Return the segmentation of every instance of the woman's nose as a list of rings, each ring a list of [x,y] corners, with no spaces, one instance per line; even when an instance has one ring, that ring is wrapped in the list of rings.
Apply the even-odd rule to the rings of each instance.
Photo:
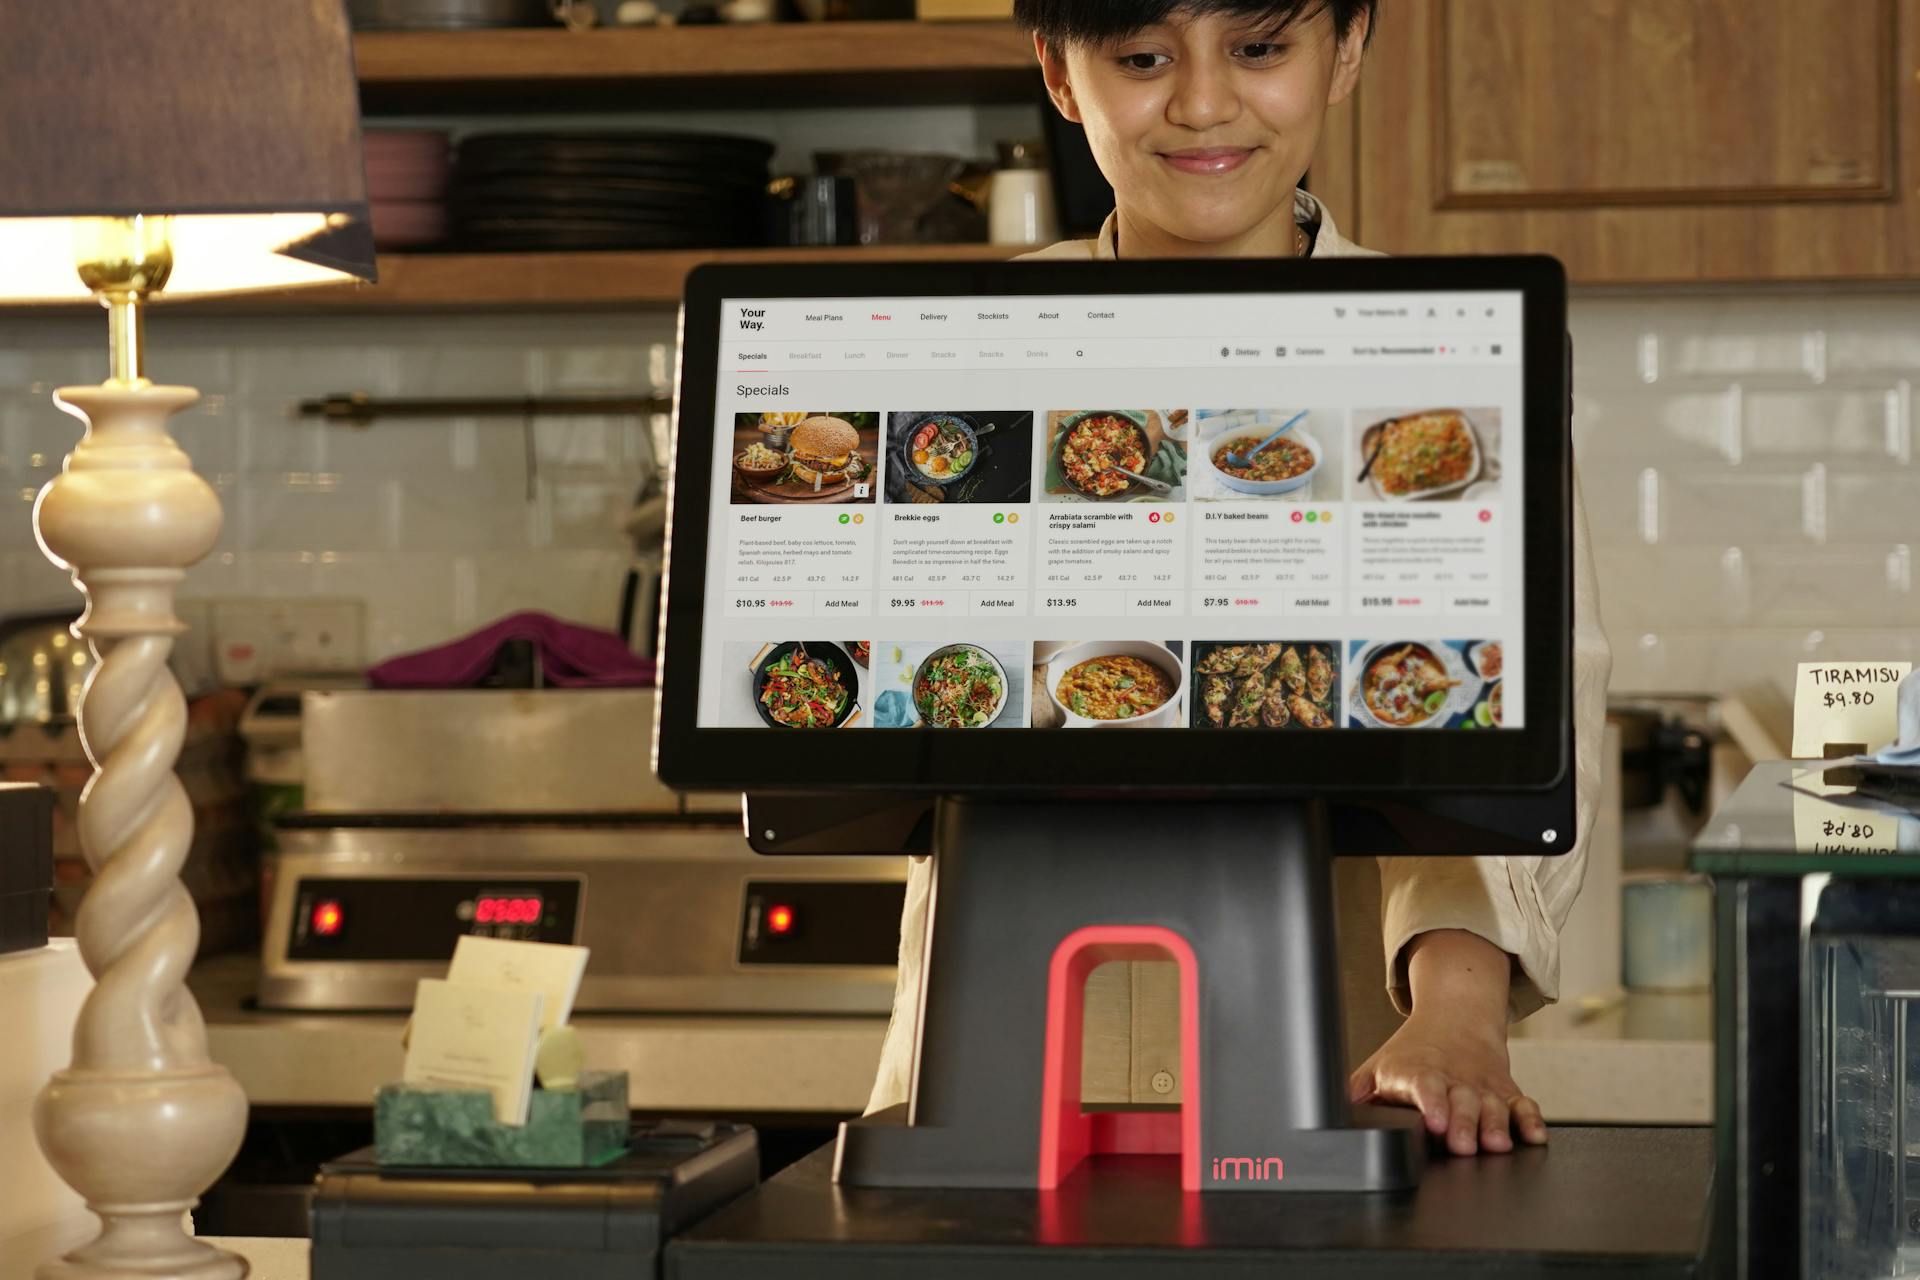
[[[1199,131],[1232,122],[1240,114],[1241,104],[1227,68],[1204,63],[1189,62],[1179,73],[1167,109],[1169,123]]]

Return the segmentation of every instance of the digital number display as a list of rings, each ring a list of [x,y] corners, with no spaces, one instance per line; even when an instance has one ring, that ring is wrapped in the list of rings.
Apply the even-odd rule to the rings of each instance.
[[[475,924],[533,924],[540,921],[542,913],[542,899],[536,895],[520,896],[483,896],[476,900],[473,919]]]

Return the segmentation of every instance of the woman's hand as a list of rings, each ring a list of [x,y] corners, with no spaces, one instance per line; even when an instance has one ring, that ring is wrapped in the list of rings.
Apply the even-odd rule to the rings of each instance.
[[[1379,1101],[1418,1108],[1431,1134],[1445,1135],[1449,1150],[1458,1155],[1512,1151],[1515,1130],[1527,1144],[1544,1144],[1548,1133],[1538,1105],[1522,1092],[1511,1076],[1506,1039],[1509,957],[1478,936],[1458,930],[1440,930],[1421,935],[1409,944],[1409,978],[1414,1010],[1400,1028],[1351,1076],[1349,1093],[1354,1102]]]

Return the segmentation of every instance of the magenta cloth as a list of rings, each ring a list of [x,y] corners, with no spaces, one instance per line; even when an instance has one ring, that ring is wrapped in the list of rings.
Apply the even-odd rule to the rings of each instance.
[[[467,636],[444,645],[394,657],[373,667],[367,674],[372,687],[392,689],[442,689],[475,687],[490,672],[503,645],[524,638],[536,642],[546,683],[560,687],[653,687],[657,673],[654,661],[632,653],[617,633],[569,623],[544,613],[530,611],[511,615]]]

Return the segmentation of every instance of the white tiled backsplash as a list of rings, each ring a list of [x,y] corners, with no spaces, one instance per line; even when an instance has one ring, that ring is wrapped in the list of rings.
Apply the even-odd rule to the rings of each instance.
[[[1790,689],[1795,663],[1814,659],[1920,659],[1920,593],[1915,589],[1913,551],[1920,538],[1920,466],[1916,466],[1915,386],[1920,383],[1920,296],[1912,294],[1746,294],[1712,297],[1585,297],[1575,301],[1575,441],[1601,585],[1602,612],[1614,651],[1613,689],[1623,692],[1730,692],[1764,680]]]
[[[620,527],[636,493],[665,455],[666,415],[538,418],[528,432],[522,417],[379,419],[366,429],[295,418],[289,410],[300,399],[361,390],[376,397],[565,396],[664,392],[672,374],[672,316],[665,314],[258,318],[182,316],[161,310],[150,320],[150,376],[200,387],[202,402],[174,420],[174,433],[221,495],[226,523],[215,553],[189,573],[182,597],[341,595],[366,601],[369,661],[451,638],[517,609],[533,608],[609,629],[616,626],[621,585],[634,555]],[[53,388],[103,376],[104,321],[8,319],[0,330],[0,614],[73,605],[73,587],[39,554],[31,529],[31,501],[79,435],[78,423],[48,403]]]
[[[176,433],[227,504],[227,526],[215,555],[189,575],[186,596],[355,596],[367,602],[370,659],[450,638],[518,607],[612,627],[629,554],[618,525],[634,493],[652,472],[664,423],[631,416],[536,421],[530,487],[523,425],[517,418],[381,420],[366,430],[290,418],[293,401],[349,390],[396,397],[626,393],[664,389],[672,367],[670,313],[426,317],[203,318],[160,312],[150,326],[153,376],[200,386],[206,398],[178,421]],[[1747,294],[1724,296],[1585,297],[1575,300],[1576,440],[1615,662],[1614,688],[1629,692],[1727,692],[1761,679],[1787,685],[1795,662],[1812,657],[1920,659],[1920,597],[1914,586],[1913,546],[1920,538],[1915,384],[1920,381],[1920,295]],[[77,425],[46,402],[53,387],[102,375],[104,324],[90,319],[4,320],[0,333],[0,613],[69,605],[72,588],[36,551],[30,525],[31,498],[76,438]]]

